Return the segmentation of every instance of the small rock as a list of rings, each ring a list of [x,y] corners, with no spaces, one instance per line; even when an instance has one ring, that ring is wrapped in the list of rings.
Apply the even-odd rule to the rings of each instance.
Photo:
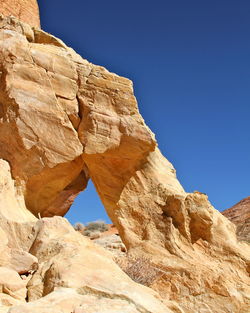
[[[24,274],[29,273],[32,271],[33,271],[37,270],[38,266],[38,261],[36,257],[29,253],[21,250],[13,249],[11,252],[11,262],[9,267],[11,268],[20,274],[20,275]]]
[[[0,267],[0,292],[3,293],[7,294],[16,299],[21,300],[25,300],[27,292],[26,288],[26,284],[21,278],[18,274],[18,273],[11,269],[4,267]]]

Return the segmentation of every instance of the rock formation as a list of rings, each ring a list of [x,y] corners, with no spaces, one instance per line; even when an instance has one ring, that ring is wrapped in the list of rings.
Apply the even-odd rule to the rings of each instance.
[[[15,287],[2,285],[2,291],[7,303],[14,306],[9,313],[69,312],[80,313],[96,312],[102,307],[102,313],[121,312],[186,312],[238,312],[249,313],[250,298],[249,265],[250,256],[249,245],[237,242],[234,225],[211,206],[206,195],[199,193],[186,193],[177,179],[174,167],[161,154],[153,134],[145,124],[139,112],[131,81],[110,72],[102,67],[91,64],[58,39],[37,28],[32,28],[16,19],[0,17],[0,160],[0,234],[3,238],[1,249],[8,256],[13,248],[17,254],[27,257],[26,286],[18,282],[18,268],[15,264],[10,268],[4,262],[2,271],[15,271],[16,281]],[[109,255],[81,235],[76,233],[64,219],[52,216],[64,215],[79,192],[85,189],[90,177],[93,181],[100,197],[111,219],[116,226],[130,255],[146,257],[164,272],[162,279],[151,287],[157,291],[135,284],[118,268]],[[26,300],[32,302],[16,306],[14,302]]]
[[[39,10],[38,5],[36,0],[1,0],[0,9],[0,14],[2,14],[6,16],[13,16],[24,22],[28,23],[33,26],[38,27],[40,27],[40,23]]]
[[[239,240],[242,240],[250,243],[250,197],[247,197],[236,204],[232,207],[222,212],[223,215],[225,216],[232,222],[236,225],[237,229],[237,236]]]

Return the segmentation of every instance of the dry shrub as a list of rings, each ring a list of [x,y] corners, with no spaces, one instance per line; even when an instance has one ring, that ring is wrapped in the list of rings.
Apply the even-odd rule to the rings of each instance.
[[[99,221],[90,222],[85,226],[81,223],[77,223],[74,225],[74,229],[77,231],[79,231],[82,235],[86,236],[91,237],[95,236],[97,239],[96,235],[92,235],[94,234],[103,232],[108,230],[108,226],[104,221],[98,220]]]
[[[85,227],[82,223],[78,222],[74,225],[74,229],[77,231],[82,232],[85,228]]]
[[[90,222],[86,225],[85,230],[87,230],[91,232],[97,231],[102,232],[106,231],[108,230],[108,226],[104,221],[98,220],[99,221]]]
[[[121,258],[115,258],[116,263],[120,266],[120,267],[131,279],[137,283],[147,286],[151,286],[154,282],[163,276],[164,272],[158,268],[154,265],[152,263],[149,259],[143,256],[137,257],[133,257],[127,256],[129,257]]]
[[[103,221],[94,221],[96,222],[91,222],[86,225],[83,232],[81,233],[85,236],[92,237],[90,236],[94,233],[102,233],[108,230],[108,225]]]

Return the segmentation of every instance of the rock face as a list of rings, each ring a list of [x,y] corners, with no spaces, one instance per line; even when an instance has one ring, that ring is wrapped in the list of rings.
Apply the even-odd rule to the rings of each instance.
[[[211,206],[206,195],[196,192],[192,194],[186,193],[177,179],[174,167],[162,155],[158,148],[153,133],[149,130],[139,112],[131,81],[90,63],[82,58],[60,40],[38,29],[34,29],[16,19],[0,17],[0,141],[1,174],[0,195],[0,225],[3,231],[3,238],[7,238],[6,246],[30,253],[38,259],[39,268],[29,279],[27,286],[28,299],[31,303],[12,308],[10,312],[44,312],[44,307],[55,307],[45,312],[87,312],[88,308],[100,305],[109,313],[113,312],[111,299],[117,308],[115,312],[186,312],[237,312],[248,313],[250,288],[249,245],[237,242],[234,225]],[[59,218],[45,218],[65,214],[78,193],[86,188],[89,177],[93,181],[106,210],[119,232],[129,254],[146,257],[164,272],[160,282],[152,286],[165,301],[165,305],[157,299],[157,294],[145,287],[139,287],[117,268],[109,257],[101,258],[97,247],[74,234],[68,224]],[[73,300],[64,304],[68,309],[60,309],[61,296],[68,291]],[[36,221],[41,215],[42,221]]]
[[[146,312],[171,313],[168,304],[172,306],[171,302],[161,300],[155,291],[135,283],[112,261],[112,257],[103,249],[94,245],[91,241],[74,230],[72,226],[62,217],[42,218],[34,224],[31,233],[25,234],[31,238],[29,251],[38,261],[39,267],[28,276],[19,276],[17,272],[5,267],[0,267],[0,296],[9,297],[12,301],[2,301],[7,313],[8,307],[13,306],[9,312],[36,313],[64,313],[121,312],[132,312],[137,313]]]
[[[237,226],[237,235],[239,240],[241,240],[246,241],[250,243],[250,197],[247,197],[236,204],[232,207],[228,209],[221,213],[225,216],[232,222]]]
[[[69,223],[64,219],[60,217],[44,218],[36,223],[34,229],[35,239],[30,249],[30,253],[37,257],[40,266],[27,285],[28,294],[28,300],[33,302],[45,296],[62,287],[74,290],[79,299],[78,304],[69,301],[70,311],[74,309],[77,311],[81,304],[87,308],[81,310],[88,313],[86,300],[90,295],[89,304],[91,307],[91,296],[93,303],[98,306],[98,302],[100,298],[105,308],[107,302],[108,306],[116,305],[116,301],[120,304],[121,308],[131,307],[131,311],[140,312],[144,310],[150,312],[170,312],[157,298],[157,294],[149,289],[134,283],[119,269],[104,250],[93,245],[91,241],[75,231]],[[37,303],[47,303],[43,300]],[[100,303],[99,309],[103,308]]]
[[[2,14],[6,16],[14,16],[20,20],[27,23],[31,25],[31,26],[40,27],[40,23],[39,10],[38,5],[36,0],[1,0],[0,9],[0,14]]]

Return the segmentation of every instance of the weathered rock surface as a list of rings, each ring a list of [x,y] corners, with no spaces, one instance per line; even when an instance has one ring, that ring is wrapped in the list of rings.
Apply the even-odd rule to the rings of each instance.
[[[126,313],[157,312],[162,312],[166,313],[171,311],[163,309],[159,307],[154,309],[161,311],[145,310],[145,307],[138,306],[134,303],[125,298],[121,297],[109,298],[109,296],[102,293],[100,294],[93,292],[93,294],[89,293],[84,294],[80,294],[73,289],[65,288],[59,288],[46,296],[40,299],[30,303],[17,306],[13,307],[9,312],[10,313],[69,313]]]
[[[117,312],[126,304],[134,312],[169,312],[149,289],[136,285],[107,257],[99,257],[98,248],[91,243],[87,244],[79,233],[76,238],[69,227],[58,218],[46,219],[36,222],[36,217],[47,217],[65,214],[78,193],[86,188],[89,177],[93,180],[99,195],[111,219],[118,229],[122,239],[131,255],[146,256],[165,273],[160,282],[152,286],[166,300],[175,301],[167,304],[175,312],[235,312],[248,313],[250,304],[249,257],[249,245],[236,241],[235,226],[211,206],[206,195],[197,192],[190,194],[185,192],[176,177],[175,169],[162,155],[157,146],[154,136],[145,124],[139,113],[131,81],[109,72],[102,67],[94,65],[83,59],[58,39],[38,29],[34,29],[12,18],[0,18],[0,153],[3,182],[0,186],[0,226],[8,237],[8,247],[20,249],[32,254],[38,259],[39,267],[28,283],[28,300],[36,301],[19,308],[13,308],[11,312],[43,312],[44,300],[47,306],[57,301],[58,294],[54,294],[59,287],[74,289],[83,297],[90,294],[94,302],[97,295],[105,302],[108,298],[119,302]],[[59,307],[52,312],[70,312]],[[85,309],[73,308],[79,313]],[[109,307],[109,299],[103,306]],[[174,305],[178,303],[182,310]]]
[[[12,297],[7,294],[3,293],[0,293],[0,313],[4,313],[8,312],[11,307],[18,305],[23,303],[23,301],[18,300]]]
[[[108,312],[115,312],[115,308],[129,312],[150,312],[166,313],[171,312],[160,300],[156,293],[148,288],[135,283],[127,276],[123,272],[112,260],[111,256],[103,249],[93,244],[92,241],[75,231],[71,225],[64,219],[60,217],[44,218],[36,223],[34,230],[34,240],[29,252],[38,258],[39,267],[27,284],[27,297],[30,304],[25,304],[12,309],[10,312],[58,312],[63,312],[67,313],[76,312],[96,312],[95,308]]]
[[[101,246],[112,253],[116,256],[122,256],[126,254],[126,250],[125,246],[122,241],[120,237],[114,234],[110,234],[112,235],[103,236],[99,238],[93,240],[94,242],[95,243]]]
[[[25,301],[26,295],[27,293],[25,281],[24,282],[18,274],[18,273],[13,270],[4,267],[0,267],[0,292],[8,295],[18,300],[22,300]]]
[[[9,266],[19,274],[21,275],[23,274],[27,274],[36,271],[38,267],[38,261],[36,257],[29,253],[28,252],[16,249],[11,249],[10,253],[10,257]]]
[[[222,212],[223,215],[225,216],[232,222],[236,225],[237,229],[237,236],[239,240],[242,240],[250,243],[250,197],[247,197],[236,204],[232,207]]]
[[[40,27],[40,23],[39,10],[37,2],[37,0],[1,0],[0,9],[0,14],[2,14],[6,16],[14,16],[20,20],[27,23],[31,25],[31,26]]]

